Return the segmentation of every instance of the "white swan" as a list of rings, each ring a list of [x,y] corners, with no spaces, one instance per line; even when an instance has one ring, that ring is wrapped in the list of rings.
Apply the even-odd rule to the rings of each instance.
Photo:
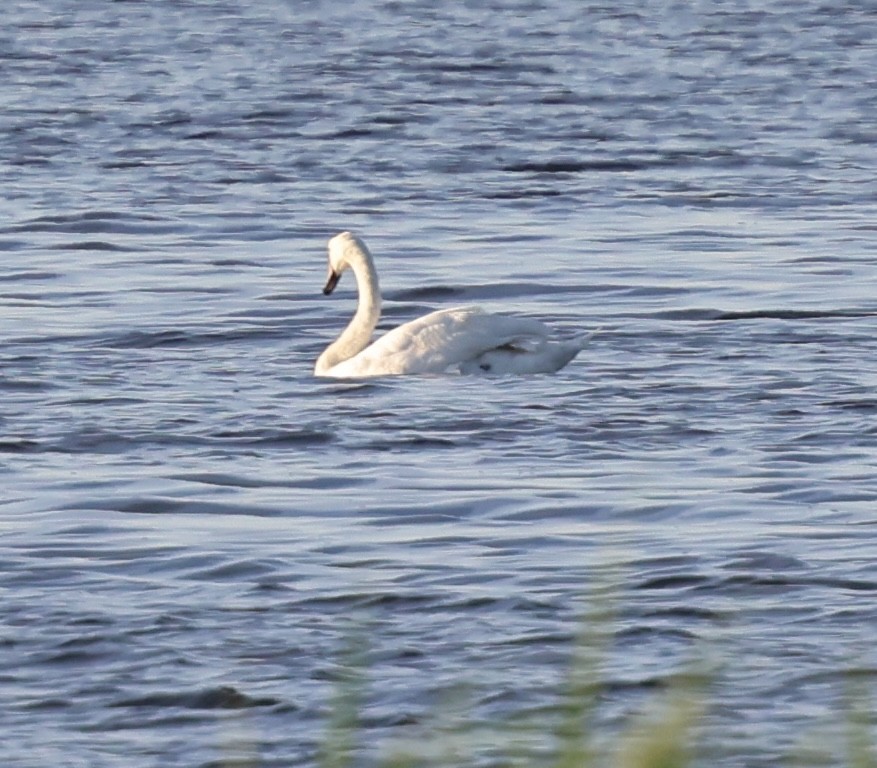
[[[328,241],[329,272],[323,294],[331,294],[344,271],[351,268],[356,279],[359,295],[358,307],[353,319],[335,341],[326,348],[316,362],[314,373],[318,376],[341,378],[356,378],[404,374],[441,373],[455,366],[463,374],[530,374],[556,371],[573,359],[584,346],[591,334],[560,342],[548,342],[549,328],[538,320],[486,313],[476,307],[462,307],[436,311],[393,329],[371,344],[371,337],[380,317],[381,301],[377,275],[371,255],[364,242],[349,232],[342,232]]]

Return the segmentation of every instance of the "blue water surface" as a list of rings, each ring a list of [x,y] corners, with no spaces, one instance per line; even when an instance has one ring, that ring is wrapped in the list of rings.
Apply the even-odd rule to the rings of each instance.
[[[600,664],[595,738],[607,748],[693,660],[710,669],[709,704],[698,721],[700,765],[766,766],[811,749],[838,765],[844,754],[843,698],[850,681],[875,677],[877,474],[877,208],[877,16],[867,3],[511,2],[299,2],[32,0],[7,8],[0,40],[0,394],[0,756],[5,767],[316,765],[337,681],[350,670],[343,647],[357,637],[368,669],[358,745],[365,765],[403,748],[441,761],[439,720],[462,705],[474,765],[497,765],[504,748],[496,729],[524,718],[541,726],[517,731],[517,754],[550,752],[557,703],[594,589],[612,591],[608,648]],[[439,307],[468,304],[541,318],[563,336],[600,328],[587,350],[556,375],[517,378],[405,377],[353,382],[314,379],[313,362],[354,311],[354,286],[348,276],[331,298],[322,297],[326,239],[344,228],[362,233],[376,257],[385,297],[384,329]]]

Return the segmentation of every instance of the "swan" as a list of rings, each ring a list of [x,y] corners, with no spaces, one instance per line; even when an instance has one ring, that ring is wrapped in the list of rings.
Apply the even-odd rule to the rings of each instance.
[[[355,277],[359,294],[357,309],[351,321],[335,341],[326,348],[315,362],[314,374],[319,377],[358,378],[406,374],[442,373],[455,367],[463,374],[530,374],[552,372],[562,368],[582,350],[592,333],[564,341],[548,341],[550,329],[540,321],[529,318],[487,313],[476,307],[460,307],[436,311],[395,328],[371,344],[372,334],[381,315],[381,299],[377,274],[371,254],[362,239],[349,232],[342,232],[328,241],[328,277],[323,292],[326,296],[332,293],[344,271],[350,269]]]

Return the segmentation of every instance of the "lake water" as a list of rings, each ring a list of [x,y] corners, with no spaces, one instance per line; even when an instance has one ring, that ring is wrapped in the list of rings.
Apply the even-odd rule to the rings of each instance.
[[[314,765],[350,633],[367,636],[368,689],[360,738],[373,757],[417,736],[463,684],[471,723],[499,723],[549,707],[564,685],[586,595],[611,580],[616,607],[597,715],[607,735],[625,727],[692,658],[717,660],[702,726],[705,765],[769,765],[813,745],[837,758],[848,675],[874,682],[877,612],[877,16],[871,3],[702,2],[265,2],[34,0],[7,8],[0,37],[0,253],[0,481],[0,755],[6,768],[60,766]],[[404,377],[356,383],[314,379],[313,360],[346,323],[355,302],[350,275],[331,298],[322,297],[326,239],[344,228],[361,232],[375,254],[385,294],[384,329],[438,307],[469,304],[542,318],[564,336],[600,327],[590,346],[559,374],[520,378]],[[474,748],[481,765],[496,755],[488,742]]]

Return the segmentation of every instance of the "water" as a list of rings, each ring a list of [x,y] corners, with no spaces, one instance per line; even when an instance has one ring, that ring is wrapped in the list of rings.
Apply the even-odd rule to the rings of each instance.
[[[877,443],[877,275],[874,262],[877,16],[862,4],[496,2],[483,4],[379,3],[61,2],[16,3],[0,32],[2,227],[0,233],[2,536],[0,540],[0,739],[4,766],[212,766],[241,757],[266,767],[313,764],[350,627],[367,627],[370,681],[362,738],[372,756],[413,737],[465,682],[472,723],[495,723],[551,703],[566,674],[584,594],[616,573],[618,611],[599,715],[608,735],[626,723],[693,656],[720,660],[703,726],[709,765],[769,765],[809,743],[839,754],[837,717],[848,671],[875,675]],[[564,334],[602,327],[589,348],[558,375],[515,379],[416,377],[353,383],[314,380],[311,365],[353,309],[349,279],[330,300],[321,295],[327,237],[346,227],[363,233],[377,258],[386,298],[385,328],[433,308],[469,302],[540,317]]]

